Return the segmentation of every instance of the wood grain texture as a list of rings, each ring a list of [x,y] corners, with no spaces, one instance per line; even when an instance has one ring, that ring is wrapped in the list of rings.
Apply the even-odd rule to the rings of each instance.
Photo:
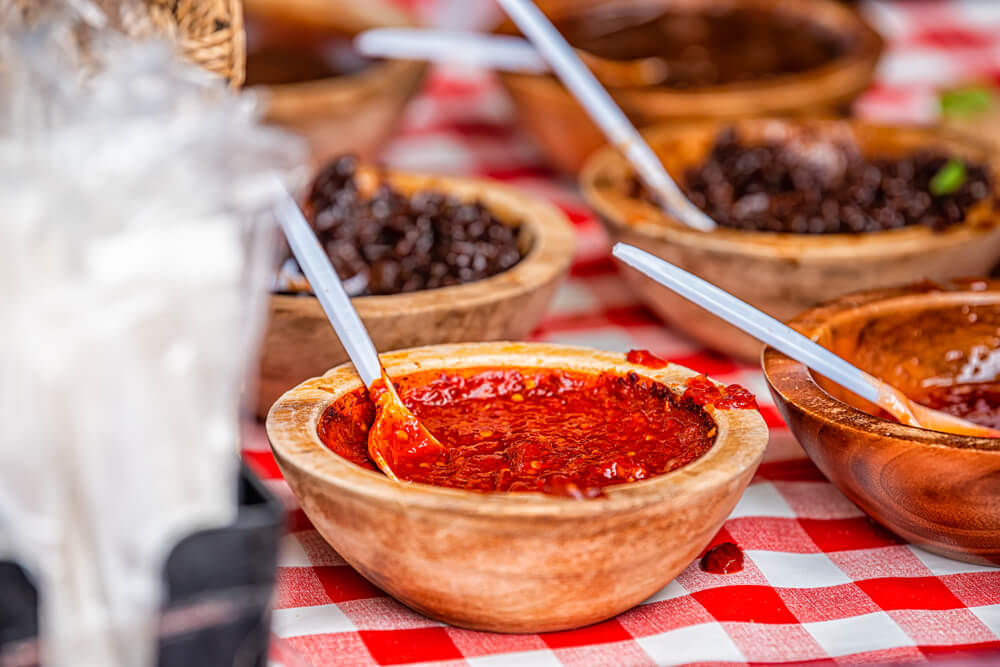
[[[575,246],[573,230],[563,214],[550,203],[507,187],[484,181],[397,173],[386,176],[393,186],[405,193],[434,189],[467,200],[480,199],[502,223],[522,225],[526,254],[521,261],[509,270],[486,279],[455,286],[396,295],[358,297],[352,300],[380,352],[439,343],[493,340],[515,340],[526,337],[540,321],[571,263]],[[300,382],[348,360],[317,299],[307,295],[271,295],[269,325],[265,333],[258,386],[257,414],[263,418],[271,404],[283,393]],[[359,176],[363,189],[374,189],[375,173],[368,168]]]
[[[763,356],[764,372],[778,407],[805,451],[828,478],[865,512],[906,540],[947,557],[974,563],[1000,565],[1000,440],[953,435],[907,426],[868,414],[874,407],[822,378],[818,381],[806,367],[768,347]],[[960,309],[970,303],[1000,307],[1000,282],[992,281],[987,291],[970,291],[957,286],[931,293],[921,288],[877,290],[850,295],[804,313],[790,322],[800,331],[851,360],[878,358],[877,350],[858,348],[864,330],[876,322],[906,313],[912,315],[943,309]],[[925,359],[929,368],[936,368],[950,344],[920,346],[918,341],[909,348],[915,360]],[[888,349],[885,358],[893,358],[898,350]],[[877,363],[868,369],[878,372]],[[876,344],[868,338],[865,345]]]
[[[581,174],[581,185],[588,203],[596,210],[614,241],[623,241],[638,246],[705,279],[779,319],[786,320],[813,305],[859,290],[911,283],[921,279],[945,280],[961,276],[986,275],[1000,258],[1000,213],[994,203],[984,202],[971,209],[966,221],[940,232],[916,226],[885,232],[862,234],[781,234],[722,228],[706,233],[689,229],[651,205],[629,196],[627,182],[632,171],[619,153],[607,147],[591,158]],[[1000,195],[1000,162],[981,145],[941,129],[878,125],[859,121],[751,119],[728,124],[709,122],[651,128],[646,134],[670,173],[678,177],[704,160],[721,128],[731,124],[750,143],[781,127],[801,128],[841,135],[846,131],[854,135],[863,153],[874,156],[893,156],[921,149],[935,149],[986,164],[992,173],[996,197]],[[703,344],[753,363],[760,357],[761,343],[632,269],[623,266],[623,277],[649,306],[678,329]]]
[[[362,385],[351,366],[345,364],[286,393],[270,411],[267,421],[268,438],[283,473],[312,523],[334,549],[369,580],[411,608],[451,624],[479,630],[529,633],[573,628],[604,620],[629,609],[663,587],[698,555],[728,516],[757,468],[767,442],[767,428],[756,410],[715,410],[719,432],[715,446],[701,458],[673,472],[644,481],[606,488],[607,497],[584,502],[530,493],[479,493],[412,483],[395,483],[381,474],[350,463],[326,449],[317,436],[317,421],[330,402]],[[431,347],[395,352],[382,356],[389,375],[401,376],[419,370],[493,366],[561,368],[585,372],[632,371],[677,387],[695,372],[673,364],[659,371],[629,364],[621,354],[533,343],[482,343]]]
[[[834,114],[847,107],[870,83],[883,46],[880,36],[854,11],[833,0],[816,0],[808,2],[789,2],[785,0],[611,0],[542,0],[537,4],[552,18],[557,21],[599,5],[688,8],[731,6],[746,6],[780,11],[809,19],[838,33],[853,36],[855,46],[839,59],[826,66],[800,74],[784,76],[756,83],[737,83],[690,90],[678,90],[660,86],[615,86],[616,80],[602,80],[622,109],[637,126],[708,119],[729,119],[764,116],[810,116]],[[606,139],[567,90],[553,76],[499,73],[500,80],[513,99],[520,122],[539,144],[552,164],[569,174],[576,174],[590,155],[606,143]],[[514,32],[509,22],[498,30],[504,33]]]

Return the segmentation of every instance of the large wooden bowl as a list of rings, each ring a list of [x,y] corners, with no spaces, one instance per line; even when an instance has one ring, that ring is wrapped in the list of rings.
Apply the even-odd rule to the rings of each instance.
[[[486,279],[465,284],[395,295],[357,297],[353,301],[379,352],[438,343],[493,340],[514,340],[526,337],[540,321],[571,263],[575,246],[574,232],[562,212],[547,202],[505,186],[485,181],[397,173],[385,175],[395,188],[405,193],[431,189],[465,200],[481,200],[501,222],[521,225],[524,256],[513,268]],[[346,355],[315,296],[275,294],[271,298],[269,322],[264,339],[258,388],[257,414],[262,417],[281,394],[297,384],[347,360]],[[364,178],[372,178],[372,172],[365,169]]]
[[[815,0],[808,2],[789,2],[781,0],[544,0],[538,3],[555,22],[580,13],[596,5],[661,5],[665,8],[679,8],[733,5],[772,9],[806,18],[838,33],[854,36],[855,47],[829,65],[799,74],[773,78],[766,81],[731,84],[680,91],[662,86],[630,87],[610,87],[609,91],[624,111],[637,126],[710,119],[729,119],[758,116],[780,116],[829,115],[845,109],[870,83],[883,46],[881,38],[855,11],[832,0]],[[551,162],[566,173],[576,174],[590,155],[604,144],[606,139],[567,90],[553,76],[525,74],[501,73],[500,79],[512,98],[520,121],[541,147]],[[499,28],[503,32],[512,32],[513,28],[508,24]]]
[[[985,275],[1000,259],[1000,231],[997,207],[985,201],[970,211],[966,221],[938,233],[921,225],[880,233],[811,235],[756,232],[721,227],[707,234],[687,228],[657,208],[627,194],[631,170],[618,152],[606,147],[589,161],[580,177],[584,194],[605,224],[613,240],[634,244],[702,277],[777,318],[786,320],[808,307],[853,291],[911,283],[924,278],[943,280],[966,275]],[[1000,168],[993,154],[971,140],[930,128],[876,125],[857,121],[816,120],[800,121],[755,119],[733,123],[742,138],[753,143],[771,127],[781,124],[840,134],[846,130],[853,133],[862,152],[876,157],[904,154],[920,149],[935,149],[989,165],[995,189],[1000,187]],[[762,347],[757,341],[631,269],[623,268],[625,278],[653,310],[680,330],[705,345],[755,363]],[[701,123],[650,129],[647,137],[671,174],[681,180],[688,169],[702,163],[724,123]]]
[[[266,120],[304,136],[309,142],[314,164],[321,164],[342,153],[353,153],[365,159],[371,159],[396,126],[408,101],[419,89],[427,69],[426,63],[398,60],[375,61],[357,73],[299,82],[274,85],[257,85],[248,87],[260,96]],[[364,29],[382,26],[407,26],[410,22],[399,11],[382,3],[341,3],[312,0],[249,0],[244,4],[249,27],[261,26],[291,40],[302,30],[313,36],[325,34],[349,37]],[[248,67],[252,70],[254,53],[248,52]]]
[[[649,597],[676,576],[706,546],[734,506],[753,475],[766,447],[767,429],[758,412],[750,410],[719,410],[714,413],[719,430],[716,443],[704,456],[673,472],[636,483],[607,487],[605,498],[581,501],[529,493],[480,493],[420,484],[401,484],[332,454],[317,437],[317,423],[324,410],[340,396],[362,386],[352,366],[344,364],[287,392],[269,413],[267,433],[278,464],[309,518],[329,544],[367,579],[413,609],[451,624],[481,630],[509,632],[544,632],[579,627],[617,615]],[[417,371],[493,366],[559,368],[586,372],[629,371],[675,386],[696,373],[674,364],[657,371],[625,362],[623,355],[570,347],[523,343],[486,343],[429,347],[395,352],[382,356],[389,375],[398,377]]]
[[[974,563],[1000,565],[1000,440],[952,435],[908,426],[877,417],[877,409],[825,379],[819,381],[807,368],[769,347],[763,354],[764,372],[780,412],[809,456],[830,480],[866,513],[905,539],[944,556]],[[867,370],[897,384],[906,392],[931,377],[954,378],[960,365],[968,360],[945,355],[951,350],[969,351],[976,343],[994,351],[999,346],[994,335],[973,335],[957,327],[916,329],[906,323],[922,322],[925,327],[935,312],[958,311],[968,303],[1000,308],[1000,281],[990,281],[985,290],[958,287],[932,292],[925,287],[879,290],[850,295],[803,313],[790,323],[801,332]],[[891,342],[872,335],[876,326],[881,330],[895,329]]]

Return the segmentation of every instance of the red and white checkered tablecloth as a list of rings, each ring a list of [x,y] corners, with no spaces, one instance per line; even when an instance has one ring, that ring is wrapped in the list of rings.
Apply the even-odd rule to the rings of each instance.
[[[393,167],[491,177],[548,197],[564,209],[576,226],[580,249],[571,274],[534,338],[620,351],[642,347],[723,381],[740,383],[754,391],[773,434],[766,461],[715,541],[735,541],[747,551],[746,570],[734,575],[711,575],[692,565],[645,603],[612,620],[582,629],[539,635],[503,635],[462,630],[432,621],[394,601],[357,574],[313,530],[278,473],[258,425],[247,435],[245,455],[290,507],[289,533],[284,539],[274,611],[275,663],[289,666],[422,664],[488,666],[701,664],[705,665],[907,663],[1000,650],[1000,571],[947,560],[908,545],[872,523],[807,461],[777,414],[758,369],[705,350],[678,335],[643,307],[621,282],[609,258],[607,238],[571,186],[544,167],[539,153],[513,123],[511,106],[490,75],[449,68],[435,72],[409,110],[405,126],[384,152],[384,161]],[[969,79],[997,79],[1000,74],[1000,1],[870,3],[866,8],[891,43],[876,86],[859,102],[858,111],[868,117],[927,120],[934,115],[934,87]],[[433,13],[435,0],[410,0],[415,7]]]

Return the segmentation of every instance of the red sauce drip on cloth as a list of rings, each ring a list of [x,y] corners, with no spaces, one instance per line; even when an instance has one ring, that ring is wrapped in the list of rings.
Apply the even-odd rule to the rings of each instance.
[[[626,360],[631,363],[654,369],[660,369],[667,366],[668,362],[647,350],[638,350],[632,349],[626,355]]]
[[[729,574],[742,571],[744,566],[744,554],[738,545],[731,542],[724,542],[710,549],[702,558],[700,564],[702,570],[715,574]]]
[[[424,460],[408,456],[392,469],[400,479],[468,490],[537,492],[582,499],[600,496],[602,487],[641,480],[674,470],[700,457],[714,444],[716,427],[710,416],[698,406],[676,398],[667,386],[636,374],[592,374],[546,369],[503,369],[479,368],[449,373],[426,371],[395,379],[397,389],[404,403],[445,447],[444,452]],[[319,436],[334,453],[371,469],[366,440],[375,412],[363,388],[338,399],[324,414],[319,424]]]
[[[722,386],[716,384],[703,375],[698,375],[687,380],[685,384],[687,388],[683,395],[683,399],[688,399],[700,406],[711,406],[722,409],[757,409],[756,399],[752,393],[737,384]]]

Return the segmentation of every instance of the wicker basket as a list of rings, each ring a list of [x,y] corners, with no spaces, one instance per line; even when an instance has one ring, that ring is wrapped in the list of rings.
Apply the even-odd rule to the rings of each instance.
[[[140,37],[156,34],[164,35],[174,41],[183,57],[223,77],[234,87],[241,86],[245,73],[245,40],[241,0],[143,0],[146,12],[122,12],[122,28],[127,34]],[[102,5],[121,6],[116,0],[101,0]]]
[[[245,76],[245,39],[241,0],[235,0],[94,0],[90,0],[105,12],[111,24],[135,39],[147,38],[155,35],[166,36],[175,43],[180,54],[188,60],[225,78],[232,87],[240,87]],[[23,22],[30,25],[52,7],[52,0],[14,0],[14,7],[19,9]]]

